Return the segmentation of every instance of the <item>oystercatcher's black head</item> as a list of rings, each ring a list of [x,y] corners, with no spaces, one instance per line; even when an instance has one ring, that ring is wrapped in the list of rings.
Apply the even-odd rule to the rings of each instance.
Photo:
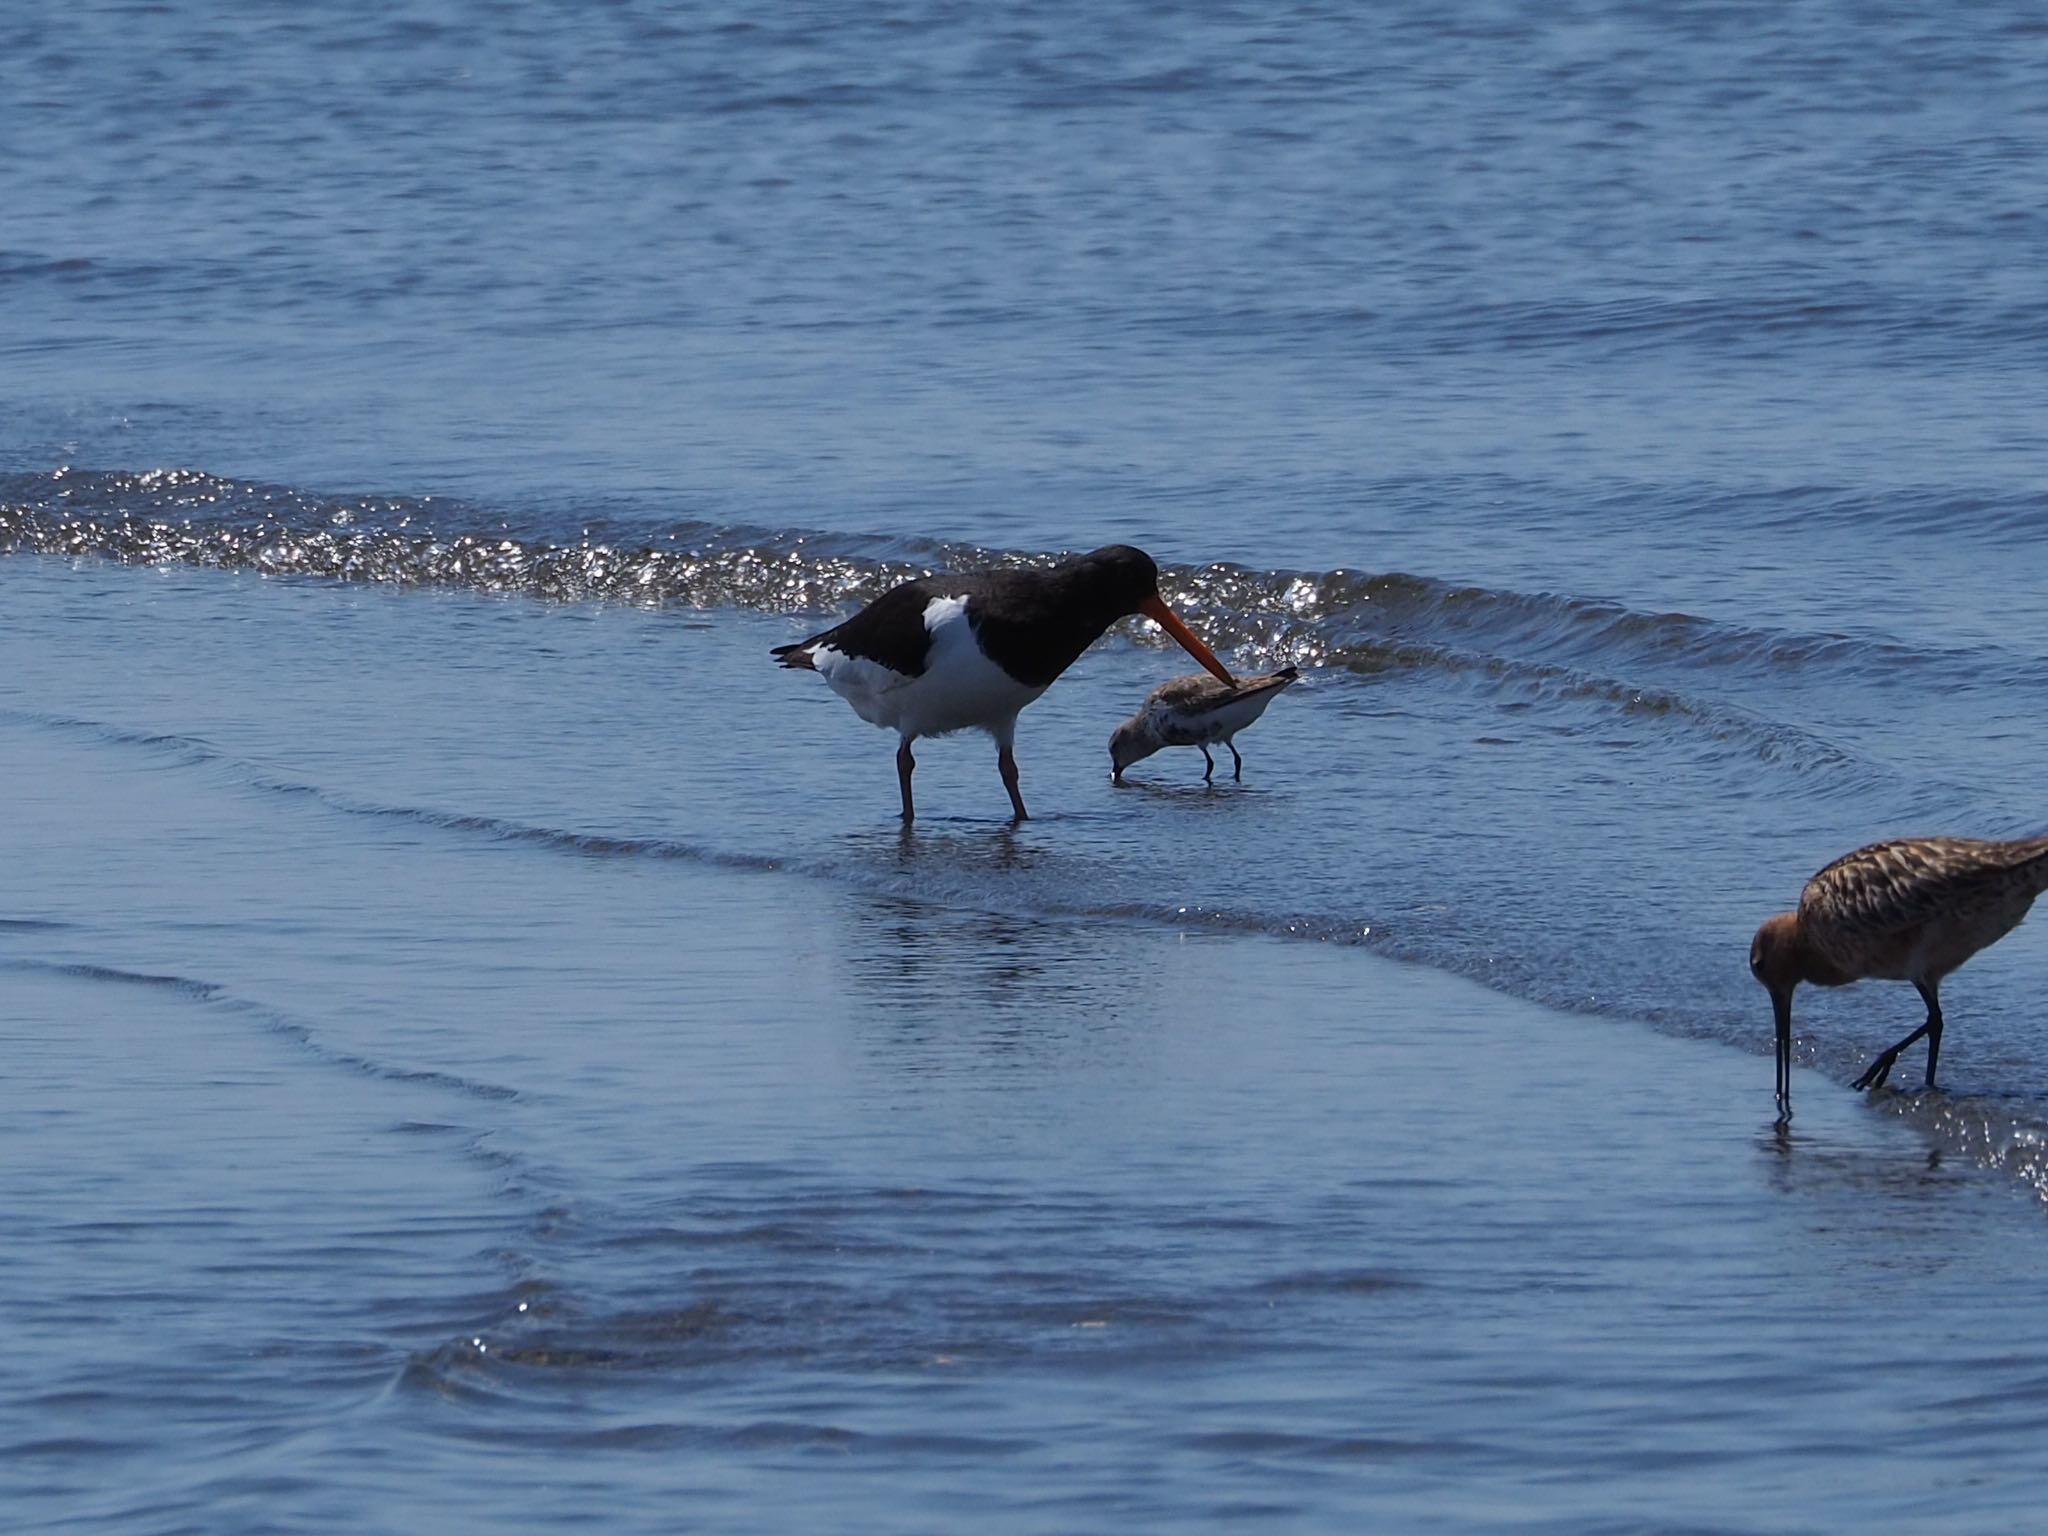
[[[1168,607],[1160,595],[1157,563],[1143,551],[1128,545],[1113,545],[1097,549],[1058,568],[1053,575],[1075,592],[1087,594],[1084,603],[1104,617],[1101,628],[1116,619],[1140,613],[1157,623],[1210,672],[1228,684],[1236,681],[1209,649]]]
[[[1100,630],[1119,619],[1140,613],[1148,601],[1158,602],[1159,572],[1155,561],[1143,551],[1128,545],[1112,545],[1069,559],[1043,574],[1043,600],[1049,607],[1056,606]]]
[[[1144,551],[1128,545],[1111,545],[1094,550],[1068,563],[1063,570],[1070,572],[1078,585],[1083,584],[1119,601],[1120,616],[1137,613],[1145,598],[1159,595],[1159,574],[1156,562]]]

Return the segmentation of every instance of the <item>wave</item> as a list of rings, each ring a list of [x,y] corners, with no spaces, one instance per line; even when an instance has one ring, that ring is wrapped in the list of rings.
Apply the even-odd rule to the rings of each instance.
[[[546,600],[824,614],[846,610],[913,576],[954,569],[1048,564],[1058,556],[930,539],[765,529],[684,519],[655,530],[583,516],[573,536],[499,519],[470,504],[432,497],[334,496],[180,469],[108,473],[62,469],[48,474],[0,476],[0,550],[408,586],[453,588]],[[1654,710],[1677,704],[1626,680],[1647,667],[1740,682],[1805,674],[1851,675],[1862,684],[1919,686],[1946,676],[2048,685],[2048,665],[2033,657],[1992,657],[1977,649],[1927,650],[1878,635],[1786,632],[1565,594],[1498,590],[1396,572],[1262,570],[1223,563],[1165,568],[1167,597],[1201,621],[1214,640],[1264,659],[1372,672],[1403,668],[1479,671]],[[1811,517],[1810,498],[1776,512]]]
[[[2048,659],[1970,650],[1930,651],[1876,635],[1788,632],[1562,593],[1505,591],[1397,572],[1263,570],[1221,563],[1164,569],[1165,594],[1218,648],[1251,668],[1285,665],[1371,679],[1398,673],[1484,693],[1513,705],[1566,713],[1567,731],[1668,721],[1678,747],[1708,764],[1765,765],[1830,798],[1899,787],[1895,770],[1865,761],[1792,719],[1773,719],[1749,707],[1761,684],[1930,688],[1995,684],[2048,690]],[[824,615],[846,611],[910,577],[943,570],[1047,564],[1057,556],[930,539],[758,528],[683,520],[655,530],[627,517],[583,516],[567,539],[559,516],[517,525],[473,505],[434,497],[334,496],[187,470],[63,471],[0,478],[0,550],[412,587],[448,588],[542,600]],[[1137,644],[1166,643],[1140,626],[1128,627]]]
[[[450,1091],[468,1098],[512,1101],[520,1096],[517,1090],[437,1069],[406,1067],[379,1061],[322,1041],[310,1027],[277,1009],[235,996],[223,984],[172,974],[161,974],[90,962],[59,962],[26,957],[0,958],[0,970],[27,971],[116,986],[148,988],[177,993],[195,1002],[246,1015],[258,1023],[265,1032],[289,1038],[326,1063],[381,1080]]]
[[[197,737],[121,727],[76,716],[0,710],[0,716],[149,753],[166,763],[347,817],[409,824],[451,836],[509,842],[575,858],[686,863],[765,875],[791,874],[918,907],[1038,921],[1128,924],[1191,933],[1233,934],[1352,947],[1470,979],[1496,991],[1564,1010],[1641,1019],[1673,1034],[1762,1049],[1750,1006],[1731,1029],[1727,957],[1710,943],[1668,945],[1647,989],[1588,972],[1584,930],[1553,914],[1521,910],[1511,920],[1521,939],[1509,947],[1498,942],[1497,927],[1426,900],[1396,878],[1377,886],[1378,901],[1360,906],[1355,886],[1321,903],[1296,879],[1279,899],[1184,903],[1139,897],[1095,864],[983,832],[961,835],[927,826],[913,840],[896,830],[857,833],[813,849],[771,852],[666,836],[643,836],[472,811],[446,810],[354,794],[236,755]],[[0,957],[0,969],[30,967],[106,984],[173,989],[208,1007],[232,1010],[346,1070],[477,1099],[517,1099],[518,1090],[454,1073],[381,1060],[333,1045],[300,1020],[200,979],[110,966]],[[1954,1099],[1943,1095],[1897,1104],[1940,1141],[2015,1175],[2048,1198],[2048,1127],[2029,1100]],[[1867,1058],[1865,1031],[1830,1028],[1801,1041],[1801,1061],[1841,1076]]]
[[[1070,868],[1051,854],[977,837],[955,839],[927,828],[919,837],[915,859],[906,858],[901,832],[852,834],[839,846],[816,852],[764,852],[666,836],[640,836],[378,800],[341,791],[229,753],[201,739],[126,729],[79,717],[0,710],[0,717],[23,719],[44,728],[158,753],[171,765],[206,768],[254,792],[311,802],[335,814],[529,846],[582,858],[672,861],[743,872],[795,874],[887,899],[1018,918],[1127,923],[1190,932],[1245,935],[1363,947],[1381,955],[1466,977],[1496,990],[1573,1011],[1640,1013],[1623,998],[1590,1007],[1573,968],[1539,944],[1518,957],[1504,956],[1486,932],[1436,923],[1400,905],[1387,913],[1349,909],[1302,910],[1297,887],[1284,906],[1221,902],[1191,903],[1130,898],[1094,872]],[[293,1022],[280,1021],[276,1027],[339,1061],[385,1076],[409,1076],[383,1066],[325,1050]],[[510,1096],[509,1091],[452,1080],[441,1084],[488,1097]],[[1684,1031],[1690,1026],[1679,1012],[1658,1012],[1652,1021]],[[1718,1025],[1702,1025],[1701,1032],[1721,1039]]]
[[[1259,338],[1299,337],[1306,346],[1370,352],[1377,360],[1485,355],[1587,355],[1616,359],[1676,352],[1689,358],[1780,359],[1799,351],[1824,349],[1836,363],[1846,355],[1919,358],[1931,344],[1944,350],[1970,344],[1978,359],[2017,355],[2018,338],[2038,335],[2048,310],[2040,301],[1985,302],[1911,288],[1839,284],[1809,290],[1678,295],[1650,292],[1619,298],[1554,297],[1431,304],[1271,305],[1249,302],[1193,309],[1168,303],[1151,310],[1102,310],[1095,319],[1175,338],[1200,333],[1220,347],[1260,352]]]

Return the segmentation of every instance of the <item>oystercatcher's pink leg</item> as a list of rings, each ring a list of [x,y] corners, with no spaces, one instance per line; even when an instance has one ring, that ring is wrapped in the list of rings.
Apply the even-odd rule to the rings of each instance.
[[[897,762],[902,804],[901,819],[907,824],[914,819],[912,788],[912,776],[915,766],[915,761],[911,751],[911,738],[906,737],[902,740],[897,757]]]
[[[1019,773],[1010,745],[1005,744],[999,747],[999,771],[1012,802],[1016,821],[1028,820],[1029,816],[1019,789]]]

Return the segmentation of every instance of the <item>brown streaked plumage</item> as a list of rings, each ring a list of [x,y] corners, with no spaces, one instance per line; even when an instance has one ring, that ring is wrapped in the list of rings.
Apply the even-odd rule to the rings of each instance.
[[[1803,890],[1797,910],[1770,918],[1758,929],[1750,953],[1750,969],[1772,996],[1777,1036],[1777,1091],[1781,1111],[1789,1112],[1792,994],[1801,981],[1835,987],[1866,978],[1912,981],[1928,1008],[1921,1026],[1881,1053],[1854,1085],[1859,1090],[1883,1085],[1901,1052],[1925,1035],[1928,1043],[1926,1085],[1933,1087],[1943,1027],[1938,991],[1942,979],[2018,925],[2048,882],[2048,836],[2008,841],[1945,837],[1909,838],[1871,844],[1839,858],[1814,875]]]
[[[1151,691],[1137,713],[1118,728],[1109,742],[1113,781],[1121,784],[1125,769],[1167,746],[1196,746],[1202,750],[1206,765],[1205,782],[1212,780],[1215,765],[1208,746],[1219,741],[1232,751],[1236,780],[1242,780],[1242,760],[1232,738],[1259,718],[1274,697],[1299,679],[1298,668],[1289,665],[1270,674],[1225,682],[1201,673],[1172,678]]]

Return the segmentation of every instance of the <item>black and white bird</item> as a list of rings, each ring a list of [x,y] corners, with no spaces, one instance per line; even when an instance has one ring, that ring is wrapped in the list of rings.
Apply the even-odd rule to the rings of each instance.
[[[1298,670],[1291,665],[1269,674],[1227,683],[1200,673],[1173,678],[1154,689],[1135,715],[1118,727],[1109,741],[1113,781],[1122,784],[1125,769],[1168,746],[1195,746],[1201,749],[1206,763],[1205,782],[1212,780],[1215,765],[1208,746],[1219,742],[1229,748],[1235,765],[1233,778],[1242,780],[1242,758],[1234,744],[1234,736],[1257,720],[1276,696],[1298,680]]]
[[[1160,598],[1156,562],[1135,547],[1112,545],[1047,569],[1021,569],[919,578],[897,586],[844,622],[806,640],[772,649],[785,667],[814,670],[869,723],[899,732],[897,761],[904,822],[913,820],[913,741],[968,728],[985,729],[997,742],[999,770],[1019,822],[1028,816],[1018,785],[1013,743],[1017,717],[1116,620],[1139,613],[1159,624],[1216,678],[1235,686],[1229,671]]]

